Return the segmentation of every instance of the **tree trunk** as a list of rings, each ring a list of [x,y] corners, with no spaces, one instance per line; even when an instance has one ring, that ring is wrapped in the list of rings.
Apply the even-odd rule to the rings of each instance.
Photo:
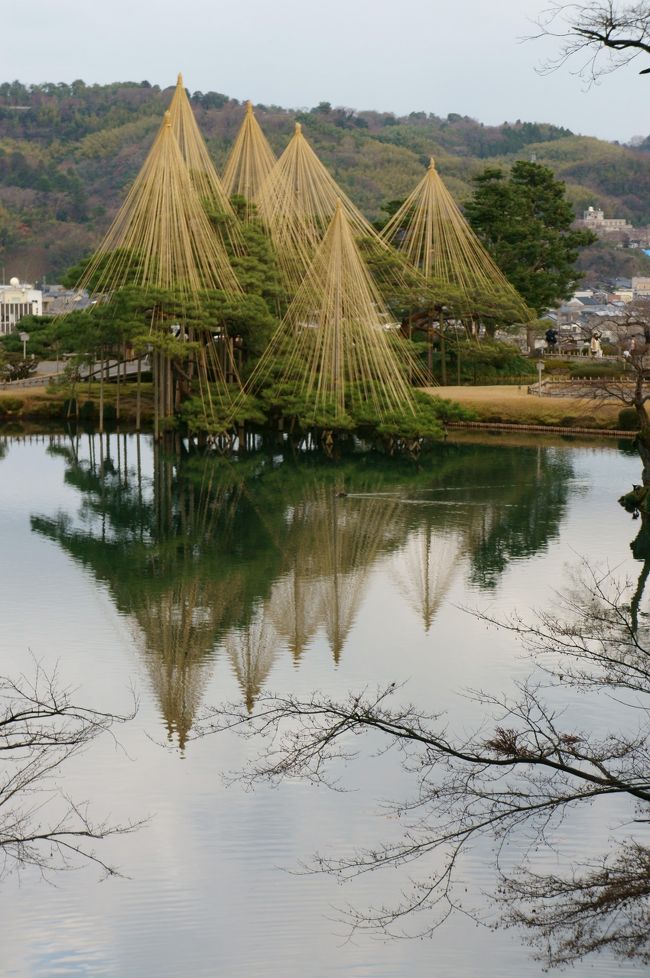
[[[650,486],[650,426],[646,417],[645,423],[637,435],[635,441],[635,445],[643,466],[642,473],[642,484],[645,486]]]

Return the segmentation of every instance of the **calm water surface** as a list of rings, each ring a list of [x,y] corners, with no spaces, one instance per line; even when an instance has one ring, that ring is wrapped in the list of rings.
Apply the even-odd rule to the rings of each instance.
[[[229,699],[254,704],[261,690],[304,693],[317,689],[339,695],[366,685],[407,682],[407,696],[430,712],[447,710],[454,730],[469,729],[481,716],[459,693],[467,686],[505,691],[532,668],[511,638],[486,629],[462,608],[479,607],[498,615],[552,603],[580,556],[618,566],[620,574],[639,575],[629,547],[636,528],[615,500],[638,476],[638,461],[618,445],[580,446],[559,442],[509,444],[499,439],[443,445],[419,464],[360,457],[333,462],[262,457],[238,461],[184,459],[155,451],[147,436],[83,437],[0,440],[0,599],[2,672],[30,671],[33,655],[80,689],[77,699],[109,711],[129,710],[134,688],[140,701],[136,719],[120,732],[120,747],[104,738],[66,769],[65,786],[74,797],[89,799],[97,816],[119,821],[151,817],[141,832],[105,842],[100,853],[129,877],[98,882],[92,868],[64,874],[52,886],[30,873],[1,882],[0,975],[24,978],[63,976],[342,978],[527,978],[543,973],[516,932],[492,931],[457,917],[425,941],[384,942],[362,934],[348,942],[336,908],[391,900],[402,880],[370,874],[343,888],[330,879],[289,873],[316,851],[342,853],[393,835],[398,828],[382,814],[381,801],[401,797],[410,787],[396,757],[369,757],[349,773],[350,793],[336,794],[295,783],[249,793],[224,783],[223,772],[241,767],[252,747],[230,737],[191,739],[202,709]],[[464,861],[461,875],[476,906],[491,883],[490,853],[478,850]],[[595,817],[586,817],[574,850],[587,852],[602,830]],[[601,958],[574,968],[573,975],[612,975],[613,962]]]

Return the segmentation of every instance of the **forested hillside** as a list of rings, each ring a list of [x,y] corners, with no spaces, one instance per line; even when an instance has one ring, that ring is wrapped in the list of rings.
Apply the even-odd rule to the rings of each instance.
[[[145,156],[173,92],[145,82],[87,86],[81,80],[71,84],[49,84],[27,87],[17,82],[0,84],[0,261],[6,273],[26,280],[55,279],[99,242]],[[576,135],[551,125],[521,122],[491,127],[452,112],[446,119],[416,111],[404,117],[373,111],[357,112],[324,104],[299,113],[274,106],[256,106],[256,114],[276,152],[282,152],[296,120],[302,121],[308,139],[340,183],[369,218],[378,219],[383,203],[405,196],[420,177],[431,154],[450,189],[461,203],[472,193],[472,178],[488,164],[504,164],[533,155],[567,183],[569,195],[578,212],[590,204],[598,204],[611,216],[626,217],[636,224],[650,223],[650,157],[647,152]],[[218,167],[222,167],[243,115],[241,103],[222,94],[194,92],[191,97],[197,118]]]

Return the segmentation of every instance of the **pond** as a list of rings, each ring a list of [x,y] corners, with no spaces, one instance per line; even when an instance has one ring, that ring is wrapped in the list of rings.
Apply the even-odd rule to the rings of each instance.
[[[366,874],[342,887],[328,876],[297,873],[315,852],[345,854],[397,832],[382,803],[409,792],[409,779],[396,756],[370,753],[343,775],[347,792],[332,792],[293,781],[249,792],[223,775],[241,769],[256,748],[231,734],[194,738],[203,711],[226,701],[244,702],[252,710],[262,691],[344,695],[347,691],[404,682],[404,696],[428,712],[446,711],[458,730],[481,721],[475,705],[462,696],[467,687],[507,691],[532,670],[515,637],[487,628],[470,610],[487,610],[496,617],[553,605],[581,558],[617,567],[617,573],[638,577],[640,567],[629,551],[636,529],[615,499],[638,478],[639,464],[627,445],[496,437],[464,437],[435,448],[417,463],[358,454],[331,462],[315,454],[297,458],[280,454],[208,460],[154,448],[150,437],[114,434],[0,439],[1,658],[4,675],[28,673],[36,660],[78,690],[75,698],[100,710],[128,712],[136,694],[138,714],[112,738],[100,738],[63,770],[65,791],[113,822],[149,819],[139,831],[100,842],[102,858],[118,866],[124,876],[100,881],[96,869],[85,866],[43,881],[35,869],[5,877],[0,884],[3,927],[0,974],[25,977],[74,976],[321,978],[529,977],[542,973],[519,934],[454,916],[427,940],[385,941],[365,932],[349,937],[341,909],[384,903],[399,895],[405,876]],[[498,918],[486,895],[492,883],[492,853],[479,846],[463,862],[460,873],[470,906],[490,925]],[[601,831],[595,814],[586,816],[574,851],[586,851]],[[613,962],[604,957],[578,965],[574,975],[612,974]]]

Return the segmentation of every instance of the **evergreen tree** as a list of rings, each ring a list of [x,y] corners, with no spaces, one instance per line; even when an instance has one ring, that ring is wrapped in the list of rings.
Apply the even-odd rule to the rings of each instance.
[[[540,313],[570,295],[581,276],[576,267],[579,249],[596,241],[591,231],[573,229],[574,214],[563,182],[556,180],[551,170],[536,163],[519,161],[514,164],[508,178],[500,168],[489,167],[475,179],[477,187],[473,198],[466,207],[466,214],[472,226],[504,273],[530,306]]]

